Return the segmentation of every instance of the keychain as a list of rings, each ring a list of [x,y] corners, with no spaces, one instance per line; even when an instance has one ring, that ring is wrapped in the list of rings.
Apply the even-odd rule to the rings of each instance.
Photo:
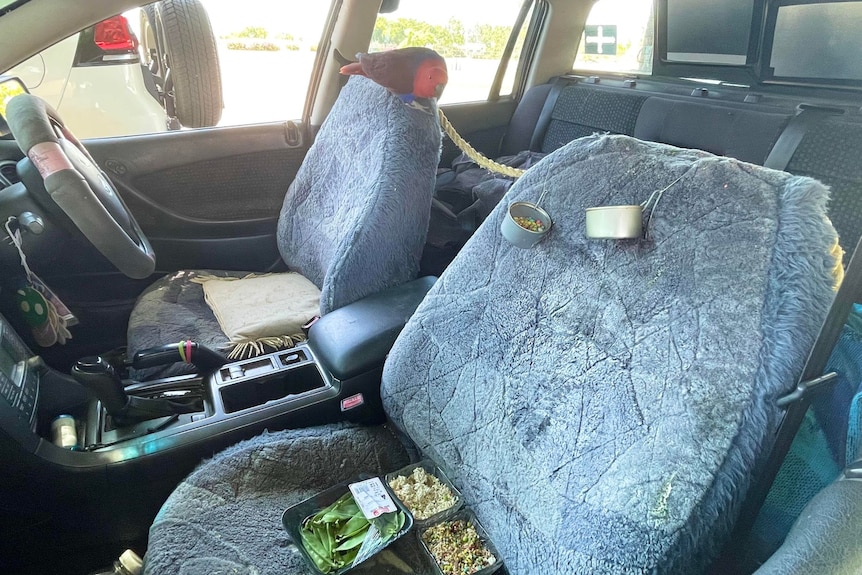
[[[77,319],[56,295],[29,267],[23,249],[23,241],[19,230],[12,232],[11,225],[17,220],[14,216],[8,218],[4,226],[10,240],[17,250],[25,276],[23,284],[16,292],[16,304],[25,321],[30,328],[36,343],[43,347],[49,347],[57,343],[65,344],[72,336],[67,327],[77,323]]]

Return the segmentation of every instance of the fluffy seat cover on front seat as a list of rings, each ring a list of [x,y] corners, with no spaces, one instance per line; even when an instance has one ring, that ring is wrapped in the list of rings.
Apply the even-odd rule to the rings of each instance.
[[[364,77],[354,75],[348,82],[325,122],[287,194],[278,223],[278,243],[280,252],[288,267],[306,277],[321,289],[321,315],[389,287],[404,283],[416,277],[428,227],[433,189],[442,136],[437,118],[436,102],[429,100],[430,112],[409,107],[383,87]]]
[[[452,475],[514,573],[696,573],[726,539],[758,462],[763,458],[779,418],[775,397],[792,389],[832,297],[835,233],[825,216],[827,190],[819,183],[727,159],[621,137],[593,137],[575,141],[528,170],[441,277],[403,331],[387,361],[382,389],[389,418]],[[664,194],[651,222],[649,241],[590,240],[585,237],[585,208],[639,203],[680,176],[682,180]],[[547,184],[549,192],[542,204],[555,221],[550,235],[530,251],[509,246],[498,231],[509,201],[536,201]]]
[[[834,231],[825,217],[826,189],[816,182],[722,158],[621,137],[596,137],[578,140],[548,156],[521,178],[442,276],[399,337],[386,363],[382,393],[390,419],[448,472],[490,534],[512,574],[697,573],[725,539],[778,419],[774,397],[792,388],[831,299]],[[230,573],[286,575],[308,573],[279,522],[281,511],[313,493],[362,472],[382,474],[400,467],[408,455],[385,429],[338,425],[287,431],[261,436],[231,448],[202,464],[168,499],[151,529],[144,571],[152,575]],[[584,238],[585,207],[638,203],[685,173],[681,181],[665,193],[652,220],[650,240],[617,242]],[[551,233],[531,251],[512,247],[500,237],[499,226],[510,200],[537,201],[551,173],[544,205],[555,220]],[[386,554],[358,573],[409,573]],[[417,539],[408,536],[394,543],[404,558],[416,553]],[[416,573],[427,572],[410,558]]]
[[[364,77],[354,76],[348,81],[318,133],[286,195],[278,222],[277,237],[280,254],[290,270],[300,273],[321,289],[320,308],[321,315],[384,289],[415,279],[427,233],[435,177],[442,139],[435,102],[429,101],[430,113],[408,106],[385,88]],[[188,280],[200,271],[182,271],[160,280],[141,295],[131,315],[127,337],[129,355],[146,348],[193,338],[223,348],[229,339],[220,331],[216,319],[203,300],[203,290]],[[173,376],[194,371],[187,364],[177,364],[137,371],[138,379]],[[243,276],[248,273],[206,271],[207,275]]]

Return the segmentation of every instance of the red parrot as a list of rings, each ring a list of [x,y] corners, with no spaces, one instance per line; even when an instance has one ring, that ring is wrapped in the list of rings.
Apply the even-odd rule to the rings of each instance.
[[[398,96],[407,104],[412,104],[416,98],[439,98],[448,80],[447,67],[444,59],[435,51],[424,47],[408,47],[406,48],[369,54],[361,53],[355,55],[359,61],[345,65],[340,69],[340,73],[346,75],[363,75],[385,87]]]

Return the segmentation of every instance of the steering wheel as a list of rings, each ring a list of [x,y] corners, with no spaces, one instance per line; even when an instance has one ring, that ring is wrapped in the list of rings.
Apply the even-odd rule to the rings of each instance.
[[[30,94],[22,94],[11,99],[7,106],[7,122],[21,150],[29,157],[41,176],[44,187],[41,194],[49,197],[69,218],[99,252],[103,255],[121,272],[130,278],[141,279],[150,276],[155,268],[155,255],[149,242],[113,185],[79,141],[66,127],[55,110],[43,100]]]

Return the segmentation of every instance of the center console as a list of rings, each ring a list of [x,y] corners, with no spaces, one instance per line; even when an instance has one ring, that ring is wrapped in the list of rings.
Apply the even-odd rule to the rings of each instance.
[[[166,496],[201,460],[230,445],[263,432],[343,421],[374,424],[386,420],[379,393],[384,360],[400,331],[433,284],[434,278],[421,278],[328,313],[310,328],[308,341],[286,350],[228,363],[209,372],[145,382],[122,382],[127,396],[190,402],[197,407],[189,412],[129,423],[114,421],[100,401],[91,398],[68,410],[57,408],[52,400],[58,390],[85,390],[70,377],[50,369],[26,347],[0,315],[0,456],[4,461],[6,495],[22,501],[36,492],[41,494],[26,510],[16,509],[16,528],[0,534],[11,539],[36,536],[27,527],[75,538],[127,530],[140,536],[141,525],[148,525]],[[72,450],[52,443],[51,421],[62,414],[74,417],[78,445]]]
[[[76,448],[57,451],[45,435],[36,452],[62,465],[80,467],[108,461],[113,465],[143,457],[159,457],[170,452],[172,461],[183,455],[184,447],[198,444],[213,445],[213,451],[223,446],[219,438],[242,429],[247,437],[265,429],[293,428],[341,421],[373,424],[385,421],[379,390],[384,359],[401,329],[433,283],[434,278],[423,278],[384,291],[327,314],[310,328],[308,341],[291,348],[228,363],[206,373],[142,382],[127,382],[121,387],[129,397],[191,403],[196,409],[129,423],[112,417],[103,401],[92,399],[86,409],[76,412],[78,444]],[[8,341],[1,349],[10,351],[0,357],[0,369],[11,383],[0,382],[0,387],[12,390],[33,431],[46,430],[45,425],[37,426],[35,420],[35,403],[40,377],[28,364],[30,355],[10,329]]]
[[[298,427],[332,422],[342,418],[373,423],[380,413],[361,412],[341,414],[336,404],[346,390],[344,383],[334,379],[320,363],[306,343],[287,350],[227,364],[210,374],[177,377],[127,385],[125,390],[131,397],[153,399],[181,399],[190,395],[199,399],[200,410],[189,413],[181,413],[130,423],[119,424],[106,410],[101,401],[93,400],[78,428],[79,448],[75,455],[83,451],[96,455],[110,453],[112,461],[159,454],[167,445],[172,451],[190,443],[205,442],[235,428],[257,428],[261,423],[268,429]],[[373,383],[367,378],[368,391],[373,392]]]

